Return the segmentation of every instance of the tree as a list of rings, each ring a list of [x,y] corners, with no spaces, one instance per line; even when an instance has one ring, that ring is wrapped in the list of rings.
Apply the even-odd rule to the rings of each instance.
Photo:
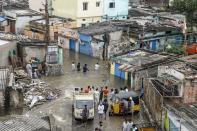
[[[172,9],[180,12],[185,14],[187,19],[187,22],[189,27],[193,27],[193,25],[197,19],[197,14],[196,16],[197,10],[197,0],[174,0],[172,4]]]

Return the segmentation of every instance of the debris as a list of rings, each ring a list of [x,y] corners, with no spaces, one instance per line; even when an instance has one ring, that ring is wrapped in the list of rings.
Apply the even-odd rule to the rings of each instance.
[[[45,102],[53,100],[57,98],[61,95],[61,91],[57,89],[51,88],[45,82],[38,79],[31,79],[25,80],[24,81],[25,77],[24,73],[25,74],[21,69],[19,72],[18,70],[16,74],[19,76],[21,76],[22,79],[18,79],[16,83],[14,84],[13,89],[18,90],[16,89],[21,89],[23,93],[25,104],[25,105],[31,109],[32,108],[37,105],[39,105],[45,103]]]

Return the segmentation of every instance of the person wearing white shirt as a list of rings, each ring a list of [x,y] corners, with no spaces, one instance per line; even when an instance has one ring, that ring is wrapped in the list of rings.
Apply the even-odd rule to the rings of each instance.
[[[31,79],[32,77],[32,67],[30,63],[30,62],[26,65],[26,69],[28,74]]]
[[[99,102],[99,91],[97,87],[96,90],[94,92],[95,102],[97,106]]]
[[[126,85],[124,89],[126,93],[127,91],[128,93],[128,89]]]
[[[127,127],[127,131],[131,131],[133,126],[133,121],[132,123],[131,119],[129,119]]]
[[[104,112],[104,105],[102,103],[101,101],[98,107],[98,108],[99,121],[102,121],[103,116]]]
[[[95,66],[95,70],[98,70],[100,66],[99,63],[96,63]]]
[[[124,120],[122,127],[122,131],[127,131],[128,123],[128,122],[125,118],[125,122]]]
[[[72,71],[76,70],[75,69],[75,64],[76,63],[72,62]]]

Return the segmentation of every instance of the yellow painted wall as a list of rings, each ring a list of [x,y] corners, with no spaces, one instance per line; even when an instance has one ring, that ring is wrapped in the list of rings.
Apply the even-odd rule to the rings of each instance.
[[[128,72],[125,72],[125,80],[128,80]]]
[[[114,75],[115,73],[115,63],[111,63],[110,70],[110,74]]]
[[[102,16],[103,14],[103,10],[104,12],[103,7],[103,0],[78,0],[77,7],[78,5],[77,9],[78,8],[77,12],[77,16],[78,18],[85,17],[95,17]],[[88,2],[88,10],[83,10],[83,4],[84,2]],[[100,2],[100,6],[98,7],[96,7],[96,2]]]
[[[71,18],[76,19],[77,11],[77,1],[79,0],[52,0],[52,8],[54,9],[53,11],[53,15],[54,15],[66,18]]]

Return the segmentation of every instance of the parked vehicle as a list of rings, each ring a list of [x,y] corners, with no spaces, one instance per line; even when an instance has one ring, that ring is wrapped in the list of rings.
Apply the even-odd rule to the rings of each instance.
[[[131,97],[134,103],[134,106],[129,108],[129,107],[127,108],[127,112],[128,114],[132,114],[132,112],[134,113],[138,113],[140,110],[139,96],[137,95],[138,94],[132,91],[129,92],[119,93],[115,95],[114,96],[110,101],[110,105],[109,116],[116,115],[122,115],[123,113],[123,106],[124,106],[122,102],[122,100],[126,100],[129,103],[131,101]],[[125,105],[127,106],[129,105]]]
[[[80,119],[78,120],[82,119],[82,112],[85,106],[86,105],[87,105],[88,111],[89,113],[87,114],[89,114],[87,119],[94,119],[94,113],[95,115],[94,111],[95,107],[94,106],[94,94],[92,93],[84,93],[76,92],[74,93],[73,102],[73,114],[75,119],[77,120]]]

